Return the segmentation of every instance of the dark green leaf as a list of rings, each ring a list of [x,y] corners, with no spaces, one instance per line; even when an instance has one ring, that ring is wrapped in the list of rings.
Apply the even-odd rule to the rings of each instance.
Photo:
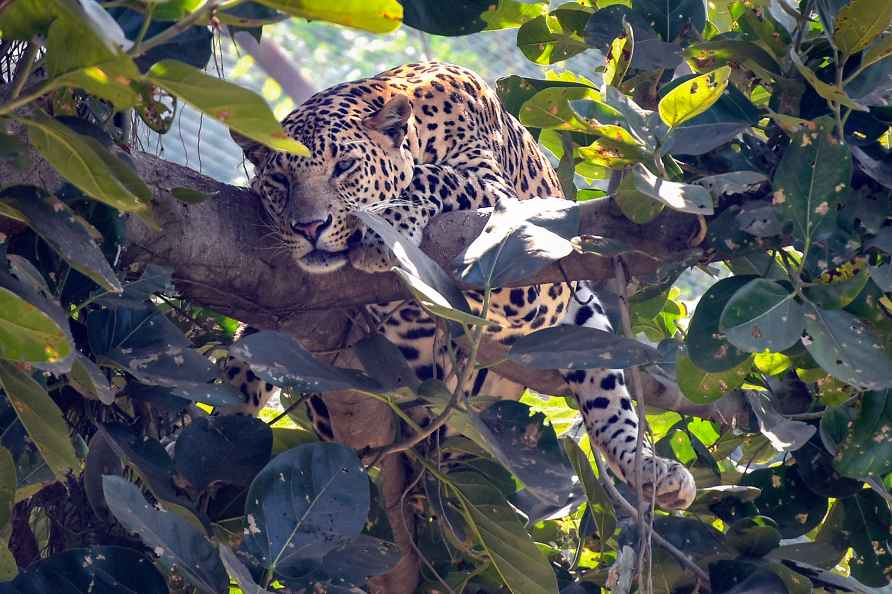
[[[272,432],[267,424],[254,417],[239,415],[227,415],[214,417],[194,419],[181,433],[176,441],[175,458],[177,472],[197,491],[202,491],[212,484],[218,482],[247,486],[253,478],[270,459],[273,439]]]
[[[400,561],[402,554],[398,546],[390,542],[362,534],[354,539],[327,553],[322,561],[322,569],[335,583],[344,583],[356,585],[364,585],[368,577],[385,574],[390,570]]]
[[[738,276],[720,280],[707,290],[699,302],[690,323],[686,339],[687,352],[693,363],[702,370],[712,372],[720,372],[736,367],[749,357],[749,354],[732,345],[720,334],[719,321],[726,304],[737,291],[753,278],[745,276]]]
[[[245,546],[268,570],[287,578],[300,578],[328,553],[360,533],[369,511],[369,482],[360,462],[353,450],[336,443],[316,443],[299,446],[275,457],[255,478],[249,490],[245,514]]]
[[[546,423],[543,413],[533,413],[528,405],[513,401],[499,401],[471,418],[490,446],[490,450],[500,462],[516,476],[533,495],[552,505],[563,506],[582,495],[571,479],[572,470],[558,443],[554,428]]]
[[[539,16],[524,23],[518,31],[517,46],[529,60],[539,64],[550,64],[565,60],[589,49],[582,35],[592,10],[580,5],[568,3],[545,16]]]
[[[770,518],[763,516],[756,516],[742,519],[730,526],[726,534],[727,543],[743,555],[751,557],[761,557],[779,546],[782,537],[776,523]]]
[[[87,398],[97,400],[106,405],[111,405],[115,399],[115,393],[105,375],[93,361],[78,353],[73,363],[68,376],[69,385]]]
[[[598,329],[571,325],[560,325],[520,337],[511,348],[508,358],[525,366],[537,369],[581,369],[604,368],[625,368],[652,363],[660,359],[656,350],[640,342]]]
[[[869,586],[880,587],[887,586],[892,575],[892,555],[888,552],[892,546],[892,517],[887,502],[878,494],[870,490],[863,490],[854,496],[844,499],[836,505],[842,505],[843,513],[843,529],[847,532],[853,555],[849,562],[852,576]]]
[[[717,400],[729,392],[741,386],[752,367],[752,362],[750,358],[745,359],[738,365],[729,369],[717,372],[707,372],[697,367],[688,356],[680,354],[676,362],[676,374],[679,387],[686,398],[692,402],[704,404]]]
[[[868,390],[892,386],[892,361],[883,346],[882,342],[864,322],[844,310],[825,310],[809,306],[805,308],[805,334],[802,339],[807,350],[819,365],[835,377],[854,386]]]
[[[823,445],[820,435],[816,433],[795,455],[797,471],[809,489],[819,495],[838,499],[850,496],[861,490],[863,482],[843,477],[834,467],[834,458]]]
[[[819,525],[827,510],[827,499],[810,491],[793,468],[786,466],[779,466],[771,468],[757,470],[745,475],[741,481],[743,485],[758,487],[762,491],[755,503],[761,513],[773,519],[784,538],[793,538],[803,535]]]
[[[834,222],[840,200],[849,187],[852,171],[851,155],[847,146],[839,143],[833,136],[833,122],[826,117],[816,121],[813,127],[805,128],[796,134],[787,148],[774,176],[772,184],[774,188],[773,201],[785,219],[792,222],[795,236],[807,246],[811,244],[812,239],[819,227]]]
[[[749,404],[758,421],[760,431],[769,441],[772,447],[778,451],[789,452],[796,451],[811,439],[816,431],[814,426],[802,421],[787,418],[776,411],[768,398],[755,392],[747,392],[746,397]]]
[[[597,532],[601,542],[601,551],[607,550],[607,542],[614,534],[617,522],[613,505],[605,489],[595,477],[590,461],[576,442],[569,438],[562,438],[563,448],[577,476],[582,483],[588,504],[588,512],[591,516],[597,528]]]
[[[234,552],[229,547],[224,544],[219,544],[220,558],[229,575],[238,584],[241,594],[272,594],[271,592],[257,585],[250,571]]]
[[[547,265],[572,253],[573,247],[569,239],[578,235],[580,215],[579,206],[570,201],[556,198],[544,198],[519,201],[503,198],[498,202],[483,231],[454,261],[453,267],[465,284],[482,289],[493,287],[501,287],[529,279]]]
[[[15,210],[30,227],[74,268],[86,275],[108,291],[121,292],[122,287],[113,270],[93,238],[99,233],[76,214],[65,204],[56,197],[47,195],[35,188],[22,186],[5,189],[0,197],[0,203]]]
[[[192,585],[205,594],[217,594],[228,590],[228,579],[216,549],[195,527],[177,514],[158,510],[147,502],[137,487],[120,477],[104,476],[103,488],[107,504],[117,520],[129,531],[138,534],[143,543],[159,557],[160,562],[170,571],[175,567],[178,575],[182,576]]]
[[[793,293],[776,282],[765,279],[757,278],[738,289],[728,301],[722,312],[719,327],[730,343],[747,352],[782,352],[798,342],[804,329],[803,312]]]
[[[865,479],[870,477],[881,478],[892,470],[892,391],[887,390],[868,392],[863,395],[860,409],[844,440],[838,444],[838,452],[833,461],[833,467],[842,475],[854,478]]]
[[[381,388],[373,379],[355,370],[338,368],[318,360],[301,346],[294,337],[281,332],[271,331],[262,331],[244,337],[232,345],[230,349],[231,354],[246,362],[254,373],[266,381],[282,387],[291,387],[299,391],[320,392],[356,388],[375,391]]]
[[[668,42],[676,41],[680,36],[685,37],[691,36],[696,37],[702,32],[706,22],[706,8],[703,0],[634,0],[632,7],[633,12],[640,14],[663,39]]]

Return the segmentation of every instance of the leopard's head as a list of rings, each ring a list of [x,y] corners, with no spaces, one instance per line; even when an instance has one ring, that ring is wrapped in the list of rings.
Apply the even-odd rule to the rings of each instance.
[[[400,202],[400,197],[411,181],[414,161],[404,142],[412,107],[406,97],[397,94],[386,101],[380,96],[364,99],[346,93],[313,100],[299,107],[282,122],[289,135],[305,144],[311,150],[311,156],[304,157],[276,152],[234,133],[233,137],[242,147],[246,157],[256,168],[251,187],[261,199],[272,226],[270,238],[293,257],[301,268],[311,273],[333,272],[348,263],[350,250],[358,245],[367,229],[354,215],[357,211],[382,209]]]

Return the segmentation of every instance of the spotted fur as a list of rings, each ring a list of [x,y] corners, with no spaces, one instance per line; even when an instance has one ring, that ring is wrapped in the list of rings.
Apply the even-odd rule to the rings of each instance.
[[[390,269],[393,258],[379,237],[353,216],[357,211],[374,210],[417,244],[428,221],[441,212],[489,207],[502,198],[564,197],[556,174],[529,132],[502,107],[495,93],[474,73],[453,65],[430,63],[401,66],[368,79],[339,85],[313,96],[283,120],[285,131],[311,148],[310,158],[276,153],[237,137],[256,169],[251,186],[261,198],[279,241],[303,270],[320,275],[348,266],[371,272]],[[489,337],[509,345],[515,338],[541,328],[569,324],[611,330],[602,305],[586,283],[542,285],[492,291]],[[633,466],[638,421],[621,370],[562,370],[577,401],[592,443],[604,452],[617,476],[633,485],[638,482]],[[415,302],[368,305],[368,310],[388,339],[398,346],[420,379],[451,377],[445,341],[432,318]],[[644,446],[642,486],[664,508],[686,508],[694,498],[695,486],[691,474],[680,463],[656,456],[649,443]],[[237,412],[256,412],[276,390],[264,384],[245,367],[234,362],[227,371],[249,400]],[[518,399],[524,387],[481,369],[464,388],[470,393]],[[474,292],[466,294],[474,311],[481,311],[482,297]],[[315,418],[323,418],[321,399],[315,399]],[[330,427],[319,425],[320,434],[331,433]]]

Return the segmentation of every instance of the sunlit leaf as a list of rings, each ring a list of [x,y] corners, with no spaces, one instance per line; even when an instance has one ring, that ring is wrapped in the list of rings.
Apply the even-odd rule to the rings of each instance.
[[[259,3],[290,15],[314,21],[318,20],[330,22],[376,33],[387,33],[399,27],[403,17],[403,6],[396,0],[341,0],[335,3],[325,0],[255,0]]]
[[[676,126],[706,111],[717,101],[727,86],[731,71],[730,66],[725,66],[686,81],[676,87],[660,100],[658,108],[661,119],[670,127]]]

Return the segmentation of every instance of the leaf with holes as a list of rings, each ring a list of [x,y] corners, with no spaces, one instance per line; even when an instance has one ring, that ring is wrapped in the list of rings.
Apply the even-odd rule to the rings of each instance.
[[[371,378],[356,370],[337,368],[319,360],[301,346],[293,336],[278,331],[262,331],[243,337],[231,346],[230,351],[232,355],[246,362],[254,373],[264,380],[277,386],[290,387],[298,391],[321,392],[355,388],[374,391],[380,390],[381,386]]]
[[[795,295],[783,286],[771,280],[758,278],[751,281],[736,291],[723,309],[718,328],[723,332],[730,343],[747,352],[782,352],[798,342],[804,328],[804,321],[802,307],[795,299]]]
[[[892,572],[892,556],[888,553],[892,545],[892,514],[886,501],[878,494],[871,490],[862,490],[853,496],[842,500],[836,505],[841,505],[843,510],[843,529],[847,535],[853,553],[849,563],[852,576],[868,586],[879,587],[887,586]]]
[[[727,86],[731,71],[730,66],[726,66],[695,77],[680,84],[669,92],[659,101],[658,108],[659,114],[664,123],[671,128],[683,123],[708,110],[721,96]]]
[[[804,314],[805,320],[805,334],[802,338],[803,343],[810,354],[821,367],[837,378],[847,383],[865,390],[873,390],[886,387],[892,387],[892,360],[883,345],[883,341],[863,321],[845,310],[826,310],[806,305]]]
[[[0,385],[22,424],[57,479],[63,482],[69,473],[77,474],[80,464],[69,436],[69,430],[61,411],[43,387],[13,364],[5,361],[0,361]]]
[[[170,571],[176,568],[177,575],[184,577],[189,583],[205,594],[216,594],[228,590],[228,579],[216,549],[198,529],[176,513],[160,511],[148,503],[136,486],[120,477],[104,475],[102,482],[106,502],[117,520],[129,531],[137,534],[144,544],[159,557],[159,562]]]
[[[155,64],[146,75],[146,79],[239,133],[276,151],[305,156],[309,156],[309,150],[302,144],[287,135],[264,100],[252,91],[206,74],[196,68],[175,60],[164,60]]]
[[[730,369],[717,372],[708,372],[698,368],[688,356],[680,354],[676,362],[676,373],[678,385],[685,397],[693,403],[706,404],[717,400],[729,392],[741,386],[752,367],[752,361],[749,357],[738,365]]]
[[[638,341],[593,328],[571,325],[560,325],[522,336],[512,346],[508,355],[510,359],[530,368],[541,369],[576,369],[625,368],[653,363],[659,360],[659,353],[654,349]]]
[[[269,572],[287,579],[299,579],[314,569],[326,554],[359,535],[367,518],[370,503],[369,480],[353,450],[337,443],[316,443],[299,446],[275,457],[255,478],[249,489],[245,511],[245,546]]]
[[[838,451],[833,460],[833,467],[841,474],[848,477],[863,479],[872,477],[882,479],[892,468],[892,390],[885,390],[868,392],[863,395],[857,417],[849,427],[845,439],[838,444]]]
[[[740,482],[744,485],[757,487],[762,490],[760,496],[754,501],[760,513],[773,519],[784,538],[793,538],[803,535],[819,525],[827,511],[828,499],[810,491],[796,472],[794,468],[786,466],[769,468],[756,470],[745,475]]]

